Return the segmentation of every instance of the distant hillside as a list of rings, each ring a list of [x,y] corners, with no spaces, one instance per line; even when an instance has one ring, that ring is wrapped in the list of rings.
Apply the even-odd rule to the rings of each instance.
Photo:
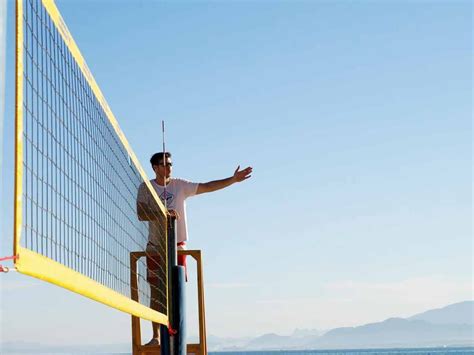
[[[473,317],[474,319],[474,301],[466,301],[446,306],[439,309],[435,309],[424,312],[413,316],[407,319],[412,320],[422,320],[434,324],[474,324]]]
[[[337,328],[329,331],[322,335],[316,331],[304,331],[296,330],[291,336],[283,336],[275,334],[266,334],[239,345],[216,341],[214,350],[241,350],[312,349],[373,348],[404,347],[414,347],[458,345],[474,346],[474,326],[472,320],[472,314],[474,307],[474,301],[467,301],[447,306],[440,309],[436,309],[417,314],[407,319],[399,318],[391,318],[384,321],[353,327]]]
[[[293,337],[298,338],[302,338],[312,336],[318,336],[324,333],[325,332],[317,329],[302,329],[296,328],[292,334],[290,335]]]
[[[294,338],[290,336],[281,336],[276,334],[270,333],[272,334],[266,334],[256,338],[252,340],[246,344],[245,348],[256,349],[254,350],[265,349],[278,349],[295,347],[299,346],[301,342],[300,338]]]
[[[228,350],[238,351],[259,350],[298,350],[321,349],[374,348],[412,347],[465,346],[474,346],[474,325],[472,319],[474,300],[454,304],[438,309],[431,310],[418,314],[406,319],[400,318],[391,318],[384,321],[353,327],[336,328],[321,335],[319,331],[313,329],[301,330],[295,330],[292,335],[284,336],[273,334],[266,334],[256,338],[220,338],[212,336],[208,336],[209,351]],[[48,353],[95,352],[114,353],[130,351],[130,344],[91,345],[83,346],[78,345],[70,346],[51,346],[18,342],[16,343],[0,343],[0,352],[35,353],[39,352]]]
[[[310,343],[313,339],[317,338],[321,333],[320,331],[313,329],[297,329],[289,336],[284,336],[278,335],[273,333],[265,334],[250,341],[245,345],[245,348],[257,350],[260,349],[284,349],[298,348],[305,344]]]
[[[338,328],[330,331],[305,346],[320,348],[365,348],[388,347],[407,347],[430,346],[459,345],[470,345],[474,343],[472,336],[474,329],[473,325],[459,324],[433,324],[420,320],[410,320],[399,318],[392,318],[381,322],[350,328]]]

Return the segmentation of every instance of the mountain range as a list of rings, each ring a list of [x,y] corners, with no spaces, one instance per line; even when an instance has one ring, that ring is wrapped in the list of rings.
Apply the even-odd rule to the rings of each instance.
[[[336,328],[325,332],[313,329],[297,329],[290,335],[284,336],[271,333],[254,338],[222,338],[208,335],[208,351],[240,351],[263,350],[296,350],[339,349],[390,348],[459,346],[474,346],[474,301],[465,301],[414,315],[408,318],[390,318],[380,322],[367,324],[355,327],[348,327]],[[63,353],[130,353],[132,345],[128,343],[118,344],[112,344],[57,346],[48,346],[41,344],[24,342],[20,343],[2,342],[0,346],[0,353]],[[188,342],[193,342],[192,337]]]
[[[218,351],[279,350],[336,349],[361,348],[427,347],[450,346],[474,346],[474,301],[465,301],[414,315],[408,318],[392,318],[379,322],[353,327],[342,327],[323,332],[315,330],[296,330],[292,335],[284,336],[272,333],[263,335],[252,339],[227,339],[212,337],[208,339],[209,350]]]

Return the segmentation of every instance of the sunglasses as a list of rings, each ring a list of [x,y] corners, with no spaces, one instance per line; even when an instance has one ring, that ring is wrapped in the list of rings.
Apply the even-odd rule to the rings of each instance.
[[[167,166],[171,167],[173,166],[172,162],[168,162],[165,164],[162,162],[158,164],[158,166],[167,167]]]

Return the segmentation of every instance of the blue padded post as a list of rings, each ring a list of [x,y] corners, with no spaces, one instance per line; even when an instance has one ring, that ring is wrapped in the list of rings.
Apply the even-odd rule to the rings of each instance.
[[[185,297],[185,268],[182,266],[175,266],[173,269],[173,315],[172,326],[178,332],[173,337],[173,355],[186,355],[187,351],[186,336],[186,320]]]
[[[161,355],[170,355],[170,338],[167,326],[161,324],[160,329],[160,345]]]

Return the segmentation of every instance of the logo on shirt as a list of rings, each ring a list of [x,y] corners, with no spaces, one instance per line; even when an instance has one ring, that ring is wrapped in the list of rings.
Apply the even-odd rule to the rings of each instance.
[[[165,203],[166,200],[166,206],[170,206],[173,200],[174,196],[174,195],[169,192],[169,191],[165,191],[159,196],[162,202]]]

